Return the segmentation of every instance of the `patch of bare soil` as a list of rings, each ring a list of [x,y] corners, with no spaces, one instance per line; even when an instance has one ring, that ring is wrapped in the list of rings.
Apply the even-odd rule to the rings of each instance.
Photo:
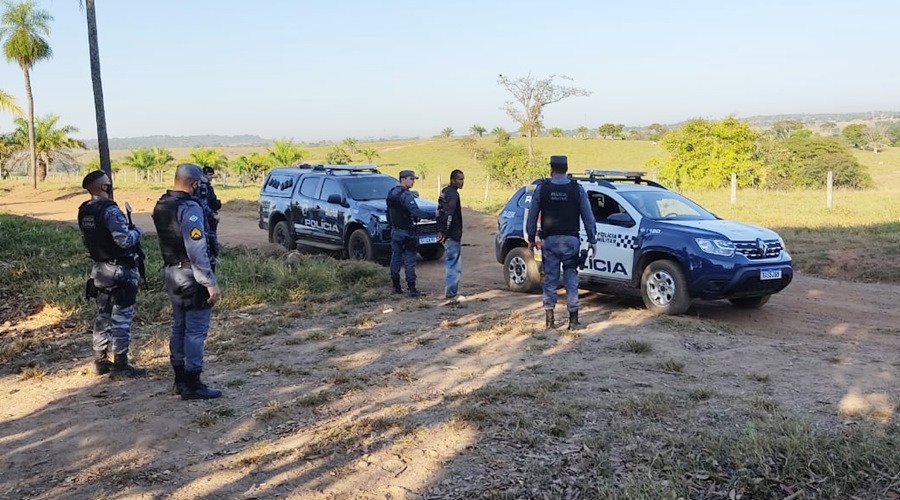
[[[165,325],[150,326],[134,334],[137,361],[152,369],[148,380],[114,381],[89,374],[90,338],[85,335],[80,359],[64,360],[25,375],[3,377],[0,416],[0,498],[462,498],[613,497],[645,487],[635,477],[665,489],[666,478],[647,472],[675,441],[706,432],[723,435],[750,425],[778,424],[783,413],[807,420],[814,429],[828,431],[865,424],[896,425],[900,310],[893,304],[900,287],[849,283],[802,276],[759,311],[738,310],[723,302],[699,302],[682,317],[653,317],[634,299],[582,293],[582,320],[588,327],[577,333],[543,330],[540,297],[507,293],[492,249],[496,220],[466,211],[461,292],[471,300],[454,307],[442,305],[443,262],[419,262],[422,287],[432,294],[421,301],[385,295],[379,303],[324,305],[309,310],[292,304],[216,315],[208,344],[207,382],[226,391],[221,400],[185,403],[170,395]],[[268,245],[251,211],[224,212],[219,236],[227,245]],[[67,221],[73,219],[77,199],[17,205],[3,198],[0,208]],[[732,491],[708,473],[693,471],[694,497],[751,498],[752,493]],[[138,223],[152,229],[145,211]],[[785,483],[783,497],[796,493]]]

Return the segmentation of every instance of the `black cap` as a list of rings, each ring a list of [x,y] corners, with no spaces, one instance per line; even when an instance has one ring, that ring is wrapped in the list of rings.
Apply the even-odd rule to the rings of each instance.
[[[567,156],[563,155],[555,155],[550,157],[550,163],[551,167],[554,166],[567,169],[568,165],[567,164]]]
[[[204,166],[202,169],[203,173],[206,174],[215,173],[215,169],[213,167],[209,166]]]
[[[107,175],[104,171],[100,170],[96,170],[89,173],[84,177],[82,185],[83,189],[88,189],[91,185],[101,178]]]

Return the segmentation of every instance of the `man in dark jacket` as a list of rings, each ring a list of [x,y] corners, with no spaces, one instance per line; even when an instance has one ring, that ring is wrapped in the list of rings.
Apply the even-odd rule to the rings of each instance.
[[[95,354],[95,374],[103,375],[135,377],[147,374],[145,370],[131,366],[128,361],[132,321],[134,316],[139,275],[137,249],[143,233],[139,227],[131,228],[125,215],[110,197],[111,181],[104,172],[98,170],[87,174],[83,181],[83,186],[92,196],[78,208],[78,222],[83,241],[93,261],[91,273],[87,285],[86,296],[97,299],[98,313],[93,325],[93,347]],[[114,361],[109,362],[108,353],[111,348]]]
[[[464,301],[465,297],[458,294],[458,286],[461,273],[461,264],[460,257],[463,226],[460,198],[458,191],[464,187],[464,173],[457,169],[451,172],[449,185],[442,190],[439,199],[438,240],[443,243],[445,250],[445,264],[446,298],[452,302]]]

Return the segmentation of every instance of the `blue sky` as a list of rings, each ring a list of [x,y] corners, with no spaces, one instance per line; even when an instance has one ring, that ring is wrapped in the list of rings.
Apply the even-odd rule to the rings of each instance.
[[[248,134],[308,142],[348,137],[433,136],[446,126],[464,134],[472,124],[516,128],[501,108],[509,96],[497,83],[497,75],[568,75],[594,95],[569,99],[545,108],[545,126],[571,129],[611,122],[632,126],[677,122],[694,117],[717,119],[733,113],[740,117],[768,114],[900,110],[900,66],[891,58],[896,47],[900,2],[856,1],[544,1],[375,1],[97,0],[104,90],[110,136]],[[82,138],[96,138],[85,21],[77,0],[40,0],[40,5],[54,16],[50,40],[55,56],[33,68],[36,114],[59,113],[62,123],[78,126]],[[25,103],[23,76],[17,65],[0,62],[0,86]],[[1,116],[0,132],[10,130],[11,119]]]

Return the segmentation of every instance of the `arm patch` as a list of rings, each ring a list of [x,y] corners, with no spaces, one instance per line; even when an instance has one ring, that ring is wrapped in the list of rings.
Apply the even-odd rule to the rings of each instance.
[[[199,240],[203,238],[203,234],[201,230],[200,229],[196,227],[192,229],[190,233],[190,237],[194,240]]]

